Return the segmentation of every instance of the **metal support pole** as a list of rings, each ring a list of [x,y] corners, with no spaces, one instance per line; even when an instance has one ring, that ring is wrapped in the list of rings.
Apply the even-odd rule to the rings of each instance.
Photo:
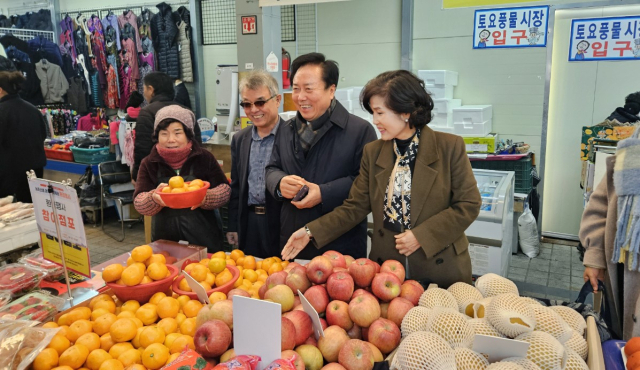
[[[414,0],[402,0],[401,21],[401,69],[411,71],[412,69],[413,37],[413,22]]]
[[[48,191],[50,198],[53,211],[56,229],[57,237],[59,245],[61,255],[61,259],[64,271],[65,276],[65,280],[67,287],[67,300],[70,301],[70,306],[73,306],[73,297],[71,293],[71,288],[70,286],[68,272],[66,264],[64,251],[61,233],[56,208],[55,206],[54,191],[52,184],[48,181]]]
[[[207,115],[207,105],[205,84],[204,75],[204,66],[203,47],[201,27],[201,0],[189,0],[189,7],[191,19],[191,29],[193,58],[192,62],[194,71],[195,95],[195,112],[197,119]]]

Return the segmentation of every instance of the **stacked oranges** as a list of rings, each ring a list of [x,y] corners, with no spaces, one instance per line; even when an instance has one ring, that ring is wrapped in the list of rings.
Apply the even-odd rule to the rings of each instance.
[[[185,182],[181,176],[175,176],[170,178],[168,185],[161,190],[162,193],[181,193],[193,191],[198,190],[204,186],[204,182],[202,180],[198,179],[189,182]]]
[[[129,286],[134,286],[164,279],[170,276],[170,272],[166,265],[175,262],[175,258],[170,256],[165,252],[154,254],[152,248],[148,245],[143,245],[134,248],[131,252],[131,256],[127,259],[127,267],[120,264],[112,264],[108,266],[103,270],[102,277],[105,282]]]

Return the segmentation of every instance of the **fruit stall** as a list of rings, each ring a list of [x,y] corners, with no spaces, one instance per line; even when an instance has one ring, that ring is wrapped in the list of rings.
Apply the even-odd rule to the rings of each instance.
[[[546,306],[533,298],[521,297],[514,282],[494,274],[482,275],[473,284],[457,283],[447,289],[431,286],[426,289],[419,282],[405,279],[404,267],[398,261],[387,261],[381,265],[366,258],[356,259],[331,251],[310,261],[287,262],[275,257],[260,260],[238,250],[207,255],[205,248],[163,241],[144,245],[93,268],[93,283],[101,294],[65,309],[65,300],[37,289],[60,272],[52,266],[47,266],[36,252],[15,265],[0,269],[0,336],[9,346],[0,346],[0,368],[17,369],[229,369],[354,370],[379,368],[414,369],[602,369],[602,349],[593,317],[586,321],[577,311],[565,306]],[[235,332],[247,321],[257,319],[238,313],[238,304],[247,299],[280,306],[276,316],[280,322],[263,322],[280,330],[278,358],[267,363],[256,353],[236,353],[237,341],[246,338],[247,333]],[[634,342],[627,350],[631,359],[635,358],[631,349],[640,346]]]

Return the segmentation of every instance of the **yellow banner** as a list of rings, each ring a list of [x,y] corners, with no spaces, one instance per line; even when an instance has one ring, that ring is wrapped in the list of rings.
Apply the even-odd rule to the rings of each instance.
[[[536,2],[542,0],[443,0],[443,8],[446,9],[450,8],[473,7],[484,6],[499,5],[503,5],[521,3],[529,3]]]
[[[67,269],[87,277],[91,278],[89,253],[88,248],[63,241],[63,245],[66,265]],[[62,261],[59,244],[56,238],[45,233],[40,233],[41,237],[43,256],[44,258],[62,266]]]

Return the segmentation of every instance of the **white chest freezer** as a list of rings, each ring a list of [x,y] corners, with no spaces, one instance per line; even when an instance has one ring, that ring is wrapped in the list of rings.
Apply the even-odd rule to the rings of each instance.
[[[506,277],[508,272],[510,257],[514,243],[517,243],[517,234],[514,230],[513,213],[515,175],[513,171],[498,171],[474,169],[474,173],[482,199],[481,211],[478,217],[465,232],[470,242],[469,250],[472,262],[472,274],[481,275],[488,273],[495,273]]]

